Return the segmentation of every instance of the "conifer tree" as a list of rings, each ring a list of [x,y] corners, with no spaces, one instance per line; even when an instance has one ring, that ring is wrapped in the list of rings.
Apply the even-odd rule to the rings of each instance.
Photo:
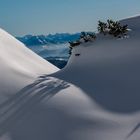
[[[98,29],[99,33],[104,33],[102,34],[106,35],[107,25],[108,24],[100,21],[98,21]]]

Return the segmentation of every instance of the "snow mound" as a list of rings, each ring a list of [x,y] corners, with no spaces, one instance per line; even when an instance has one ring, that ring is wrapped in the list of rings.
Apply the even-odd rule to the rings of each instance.
[[[57,68],[48,62],[37,55],[26,47],[24,45],[2,29],[0,29],[0,94],[5,94],[3,95],[11,94],[18,91],[19,90],[32,81],[41,74],[49,74],[57,71],[59,69]]]
[[[68,64],[65,69],[55,74],[56,76],[76,85],[82,89],[101,106],[106,109],[115,111],[120,112],[134,112],[140,109],[140,101],[139,103],[140,95],[140,90],[139,86],[140,80],[140,40],[140,16],[135,17],[121,21],[123,23],[128,25],[131,30],[130,30],[128,34],[128,38],[120,39],[109,36],[99,35],[98,34],[99,38],[95,42],[91,43],[86,43],[80,46],[76,47],[73,51],[72,55]],[[80,54],[80,56],[76,56],[76,54]]]

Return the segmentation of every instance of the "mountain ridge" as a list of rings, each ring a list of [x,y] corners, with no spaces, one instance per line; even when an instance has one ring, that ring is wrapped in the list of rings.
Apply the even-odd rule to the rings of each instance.
[[[68,41],[73,41],[77,40],[80,36],[80,33],[71,34],[69,33],[55,33],[57,34],[42,35],[26,35],[22,37],[16,37],[16,38],[27,46],[34,46],[38,45],[36,46],[43,45],[56,44],[60,44],[70,42]]]

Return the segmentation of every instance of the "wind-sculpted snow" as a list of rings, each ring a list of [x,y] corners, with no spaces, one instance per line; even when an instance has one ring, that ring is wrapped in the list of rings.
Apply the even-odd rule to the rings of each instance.
[[[24,50],[20,51],[20,53],[16,51],[10,58],[13,68],[9,67],[8,60],[2,54],[0,62],[0,66],[5,66],[1,68],[0,89],[1,87],[0,96],[0,140],[140,140],[140,90],[139,86],[140,80],[140,23],[140,17],[136,17],[120,21],[129,25],[130,29],[126,38],[114,38],[108,35],[104,36],[98,33],[96,41],[90,43],[86,43],[74,48],[69,61],[65,68],[57,72],[57,69],[36,56],[36,58],[34,63],[30,66],[23,68],[19,62],[23,62],[24,59],[19,59],[26,57],[21,55]],[[38,63],[40,62],[42,66],[37,65],[37,68],[34,64]],[[8,50],[9,54],[13,54],[12,50]],[[18,55],[17,59],[15,59],[14,55]],[[30,52],[27,58],[30,58]],[[50,68],[49,71],[45,69]],[[6,76],[3,75],[5,71]],[[2,43],[6,43],[6,39],[5,41]],[[16,46],[13,43],[12,46]],[[36,61],[36,60],[40,59],[40,61]]]
[[[96,137],[100,139],[104,139],[104,137],[111,138],[115,137],[118,138],[125,137],[121,131],[129,133],[130,130],[129,127],[132,128],[132,122],[130,122],[131,118],[124,116],[116,116],[110,113],[105,112],[102,110],[85,95],[78,89],[72,85],[62,80],[51,77],[45,76],[40,76],[38,80],[31,84],[27,86],[13,96],[12,96],[6,101],[0,105],[0,135],[1,139],[6,138],[6,140],[10,138],[14,140],[32,140],[30,139],[37,140],[39,139],[44,140],[48,139],[51,140],[68,140],[70,139],[75,140],[80,139],[82,140],[87,139],[92,140],[92,138]],[[69,93],[74,91],[76,93]],[[124,126],[125,123],[128,127]],[[99,138],[100,133],[102,134]],[[108,131],[110,132],[108,135]]]
[[[43,100],[47,101],[49,99],[60,91],[64,89],[69,87],[69,84],[61,80],[54,79],[47,77],[43,77],[45,78],[40,77],[39,79],[32,84],[31,84],[27,86],[17,93],[10,98],[2,104],[0,104],[0,135],[1,135],[10,129],[20,120],[26,116],[30,115],[31,112],[36,110]]]

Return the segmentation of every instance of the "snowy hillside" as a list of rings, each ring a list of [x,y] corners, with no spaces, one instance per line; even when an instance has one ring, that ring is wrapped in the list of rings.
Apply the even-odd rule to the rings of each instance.
[[[23,45],[15,40],[2,30],[0,33],[6,37],[0,39],[2,43],[8,45],[1,45],[3,49],[1,50],[5,51],[4,46],[16,46],[16,53],[10,49],[4,53],[0,52],[2,58],[0,62],[0,66],[3,67],[1,73],[2,78],[0,78],[0,88],[8,91],[9,92],[1,91],[0,94],[1,98],[0,109],[0,140],[140,140],[140,90],[139,86],[140,80],[140,20],[140,16],[139,16],[123,20],[120,22],[128,24],[131,31],[129,31],[127,38],[122,39],[118,39],[108,36],[99,35],[96,41],[92,43],[86,43],[79,46],[74,49],[71,57],[66,67],[58,72],[56,68],[43,60],[27,49],[30,55],[23,55],[24,49]],[[15,85],[21,91],[11,95],[10,94]],[[29,62],[27,62],[26,58],[34,58],[35,62],[30,66]],[[4,96],[7,93],[7,99],[4,103]],[[12,65],[18,62],[18,65]],[[5,55],[9,55],[9,57],[5,57]],[[12,58],[16,56],[16,60]],[[38,78],[34,79],[38,74]],[[25,65],[25,68],[20,66]],[[76,56],[77,53],[81,55]],[[56,72],[51,74],[50,72]]]
[[[1,29],[0,30],[0,94],[8,95],[16,92],[34,80],[41,74],[49,74],[58,70],[58,68],[57,68],[34,53],[28,49],[20,42],[6,32]]]
[[[86,43],[80,46],[76,47],[73,51],[72,55],[67,66],[62,70],[52,75],[56,77],[60,78],[68,82],[72,83],[81,89],[94,103],[102,109],[90,110],[89,116],[87,113],[85,117],[92,116],[93,128],[87,127],[87,134],[85,129],[84,133],[80,139],[87,139],[91,140],[95,138],[95,139],[100,140],[124,140],[128,139],[133,140],[138,140],[140,137],[140,124],[139,120],[140,110],[140,90],[139,86],[140,80],[140,33],[140,16],[127,19],[121,21],[121,23],[129,25],[130,30],[127,38],[122,39],[118,39],[108,36],[98,35],[97,40],[93,43]],[[75,56],[75,54],[80,54],[80,56]],[[97,115],[95,119],[93,115]],[[91,136],[90,138],[87,136]]]
[[[135,111],[140,108],[139,98],[135,97],[140,97],[139,93],[140,73],[139,75],[140,67],[140,41],[139,43],[140,37],[140,17],[133,18],[122,21],[123,23],[128,24],[131,30],[128,34],[128,37],[123,39],[119,39],[109,36],[99,35],[96,41],[92,43],[86,43],[80,46],[76,47],[73,51],[72,56],[66,68],[56,74],[55,75],[62,79],[72,83],[83,89],[88,95],[93,97],[99,104],[108,109],[115,111],[120,111],[124,112]],[[80,54],[80,56],[75,56],[75,54]],[[127,99],[126,97],[127,94]]]

